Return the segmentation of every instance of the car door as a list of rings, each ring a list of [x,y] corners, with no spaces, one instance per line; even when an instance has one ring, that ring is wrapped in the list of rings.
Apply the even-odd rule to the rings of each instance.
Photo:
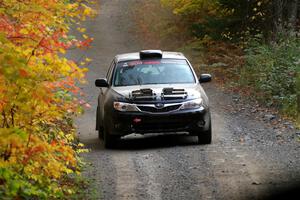
[[[100,88],[99,102],[100,110],[100,122],[102,126],[102,121],[104,117],[104,104],[106,95],[110,89],[111,88],[112,80],[112,76],[114,69],[116,65],[116,64],[115,60],[113,60],[110,66],[106,76],[107,81],[109,84],[110,85],[106,88]]]

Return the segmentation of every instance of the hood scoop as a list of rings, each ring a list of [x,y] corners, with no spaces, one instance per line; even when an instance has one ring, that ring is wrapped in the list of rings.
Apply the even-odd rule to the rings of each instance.
[[[160,96],[155,93],[152,89],[148,88],[144,88],[144,89],[135,90],[130,93],[129,96],[130,99],[138,101],[144,101],[163,100],[179,100],[186,99],[188,95],[187,91],[186,91],[183,89],[167,88],[163,88],[161,92]]]
[[[161,96],[162,99],[167,100],[172,100],[183,99],[187,98],[188,95],[186,91],[183,89],[166,88],[163,88]]]
[[[130,98],[134,100],[152,100],[156,99],[156,95],[153,91],[153,90],[149,88],[145,88],[145,89],[136,90],[131,92]]]

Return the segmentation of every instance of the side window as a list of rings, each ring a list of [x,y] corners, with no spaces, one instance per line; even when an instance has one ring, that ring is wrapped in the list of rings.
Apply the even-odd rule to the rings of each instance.
[[[106,79],[110,78],[109,77],[110,72],[114,62],[114,60],[113,60],[110,65],[106,75]]]
[[[111,64],[106,77],[109,84],[111,84],[112,74],[112,73],[114,70],[116,64],[114,60],[113,60]]]

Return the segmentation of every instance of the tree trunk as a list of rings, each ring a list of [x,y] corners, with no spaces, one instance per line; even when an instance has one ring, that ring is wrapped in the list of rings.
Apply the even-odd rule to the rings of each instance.
[[[283,12],[284,0],[274,0],[273,3],[274,18],[273,19],[273,31],[275,35],[282,32],[283,30]]]
[[[296,86],[297,102],[297,119],[296,119],[299,126],[300,126],[300,71],[299,71],[296,76]]]
[[[296,0],[289,0],[288,3],[288,7],[287,5],[288,13],[287,11],[288,17],[288,26],[292,32],[295,28],[297,20],[298,8],[298,2],[300,1]]]

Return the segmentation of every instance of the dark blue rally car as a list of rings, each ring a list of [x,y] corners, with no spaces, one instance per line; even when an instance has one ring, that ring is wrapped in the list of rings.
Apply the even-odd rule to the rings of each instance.
[[[100,88],[96,118],[96,128],[99,132],[99,138],[104,138],[104,143],[107,148],[112,147],[117,139],[123,136],[133,133],[145,134],[150,133],[184,132],[194,136],[198,136],[199,143],[206,144],[211,143],[212,137],[212,131],[211,118],[208,99],[200,83],[211,81],[211,76],[208,74],[201,74],[199,80],[190,63],[182,53],[174,52],[163,52],[159,50],[145,50],[140,52],[117,55],[112,62],[106,77],[95,81],[95,85]]]

